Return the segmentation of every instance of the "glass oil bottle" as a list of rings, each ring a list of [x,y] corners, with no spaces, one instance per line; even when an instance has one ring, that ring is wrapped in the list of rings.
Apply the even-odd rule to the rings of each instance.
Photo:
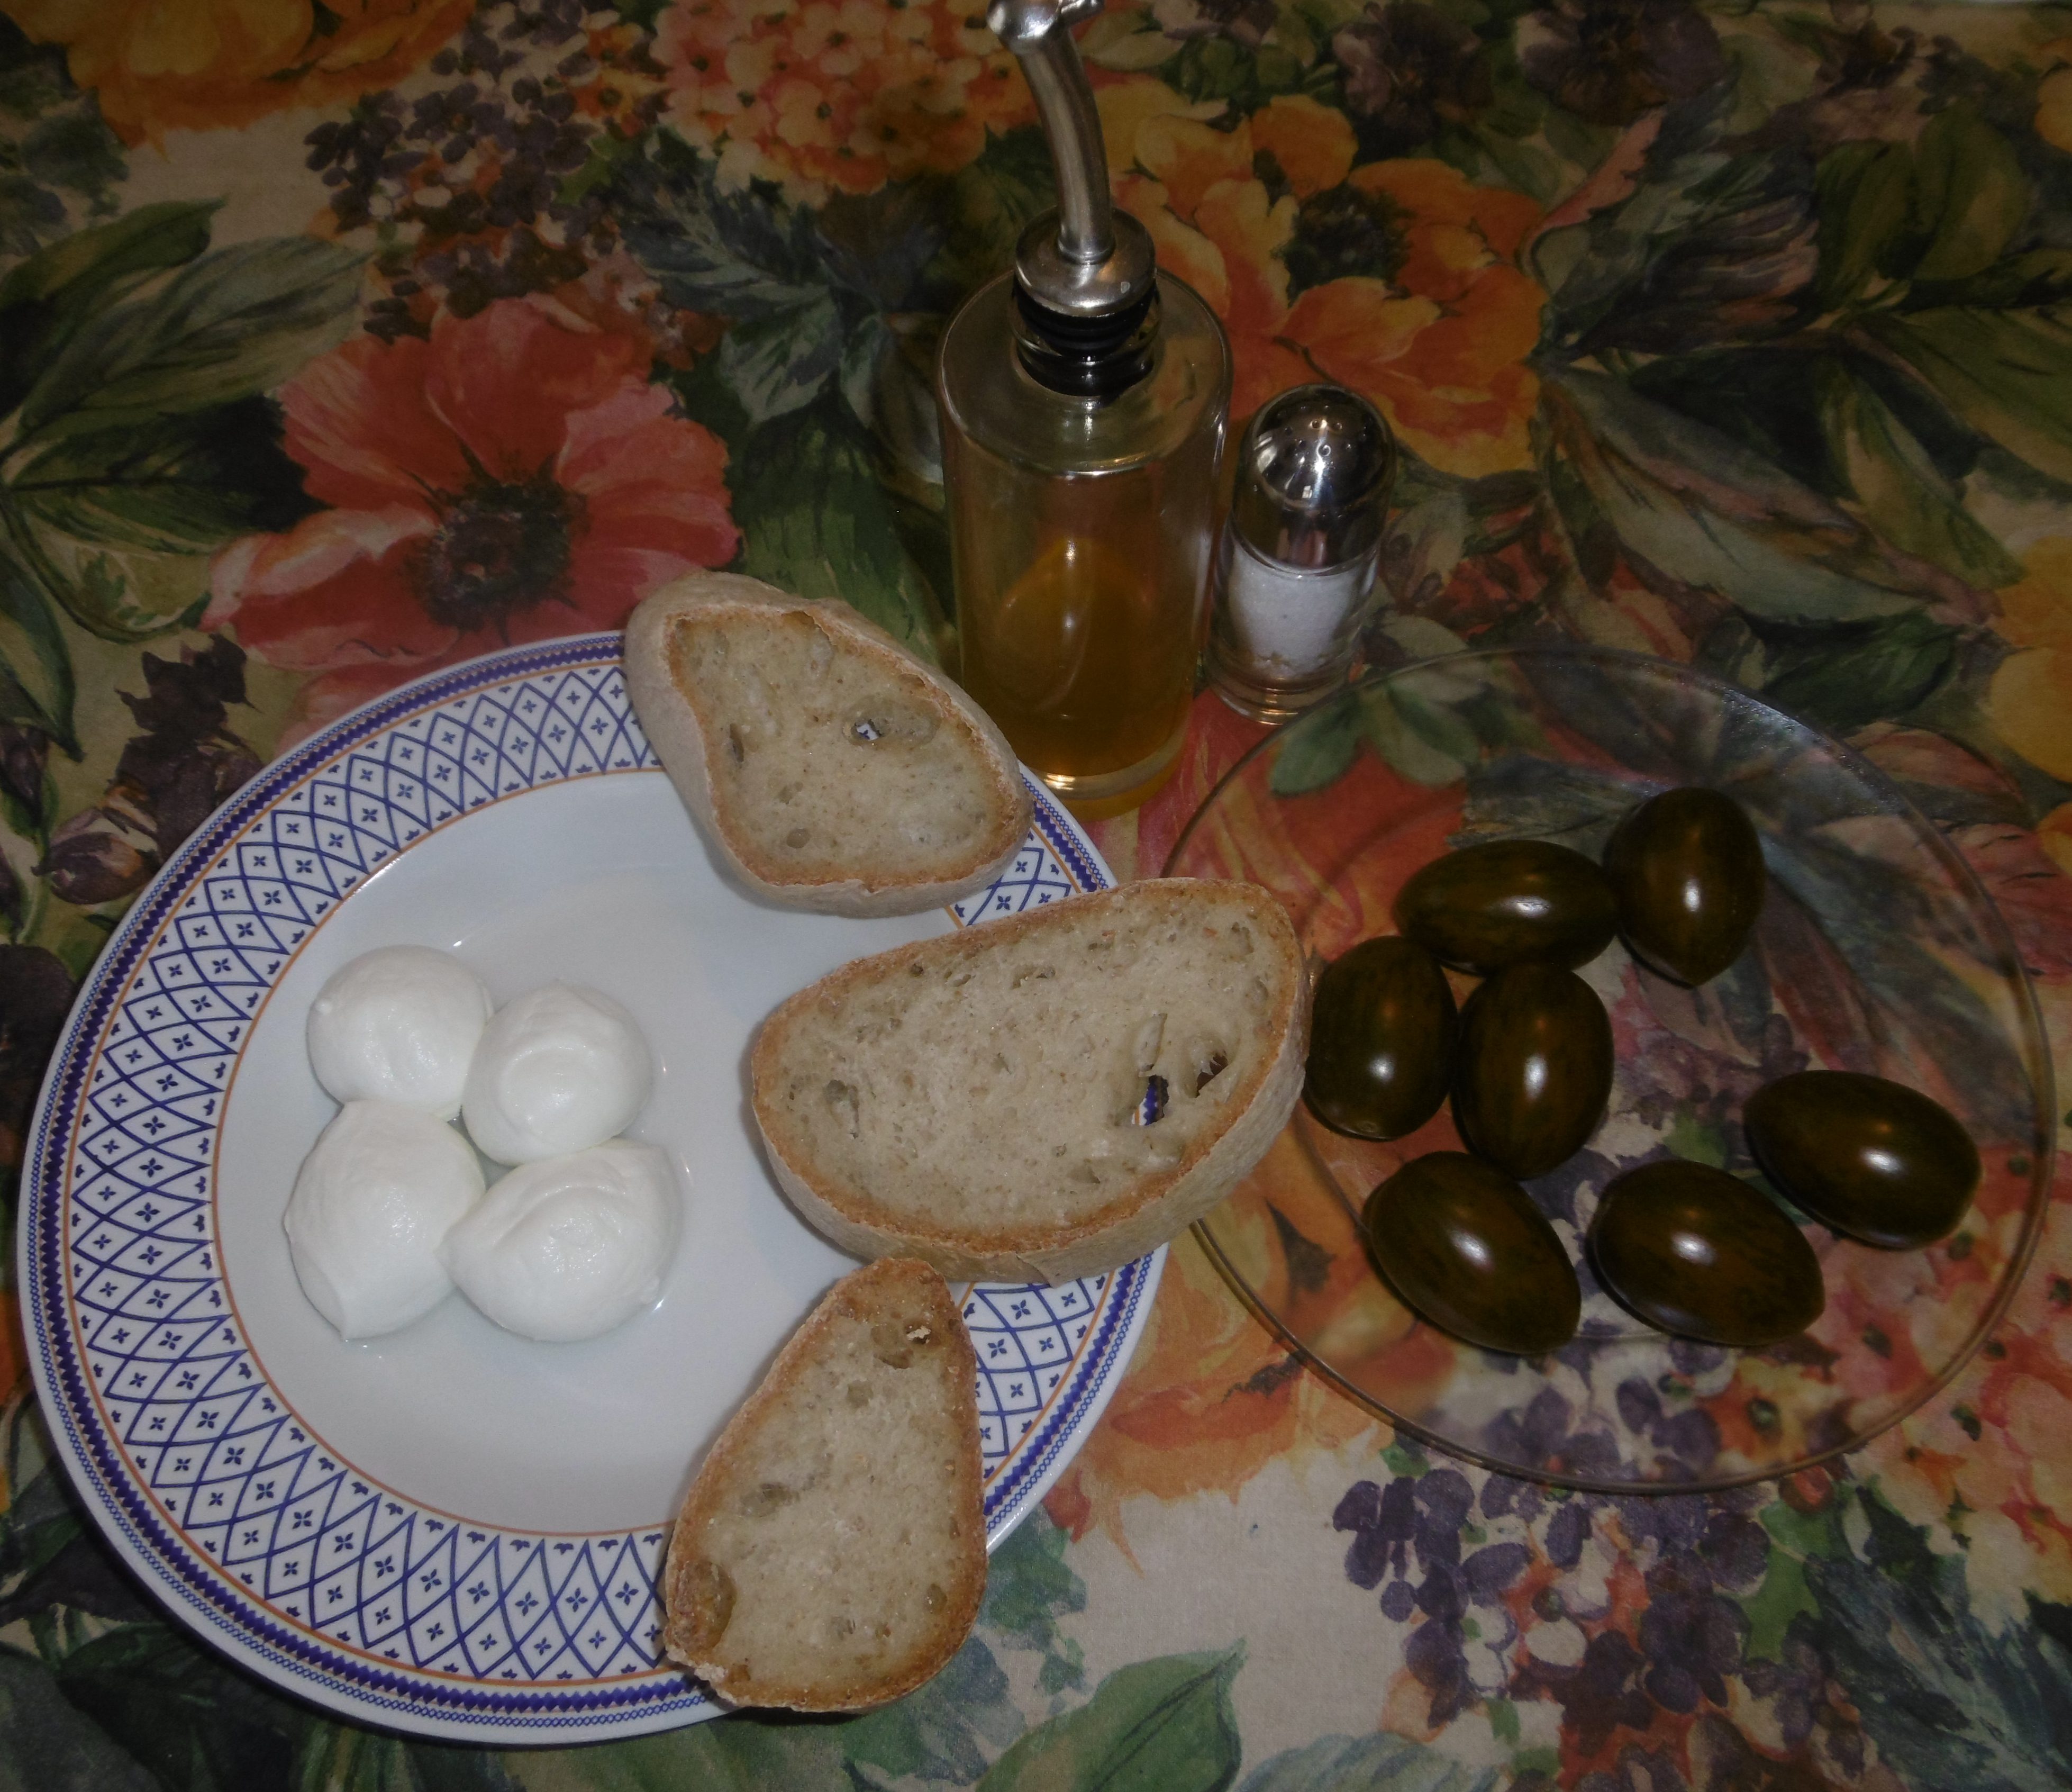
[[[1100,0],[994,0],[987,22],[1019,60],[1034,94],[1057,170],[1060,206],[1034,222],[1019,240],[1015,266],[975,292],[946,326],[936,369],[963,682],[1029,766],[1083,818],[1120,813],[1145,801],[1173,770],[1186,729],[1203,632],[1217,478],[1231,389],[1230,353],[1219,323],[1191,288],[1157,270],[1149,233],[1111,202],[1099,117],[1068,27],[1100,11]]]

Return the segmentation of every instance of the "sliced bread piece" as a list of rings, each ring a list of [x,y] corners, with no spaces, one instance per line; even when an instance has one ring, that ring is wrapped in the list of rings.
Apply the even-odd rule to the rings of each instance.
[[[1166,1241],[1215,1204],[1256,1162],[1288,1119],[1301,1085],[1309,1011],[1305,967],[1292,925],[1272,896],[1247,884],[1174,880],[1145,882],[1032,910],[855,962],[787,1000],[764,1024],[751,1054],[752,1105],[779,1185],[813,1226],[853,1254],[914,1255],[952,1277],[1063,1281],[1116,1267]]]
[[[644,600],[628,622],[625,653],[628,694],[644,731],[690,812],[751,888],[791,907],[857,916],[917,912],[981,890],[1011,863],[1030,827],[1033,801],[1011,749],[991,720],[960,690],[843,603],[798,599],[751,578],[703,572],[680,579]]]
[[[730,1703],[824,1712],[857,1710],[903,1695],[932,1676],[959,1649],[975,1620],[986,1579],[986,1556],[974,1353],[956,1303],[939,1275],[919,1262],[885,1259],[848,1275],[824,1296],[722,1434],[698,1473],[675,1526],[664,1574],[665,1651]]]

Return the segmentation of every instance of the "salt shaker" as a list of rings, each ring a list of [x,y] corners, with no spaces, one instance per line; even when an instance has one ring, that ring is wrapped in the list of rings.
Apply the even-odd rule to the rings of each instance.
[[[1253,719],[1276,721],[1297,713],[1334,688],[1346,672],[1375,587],[1379,542],[1398,459],[1392,433],[1373,406],[1343,387],[1319,384],[1295,388],[1263,404],[1246,430],[1238,455],[1235,491],[1218,554],[1208,659],[1210,675],[1227,703]]]

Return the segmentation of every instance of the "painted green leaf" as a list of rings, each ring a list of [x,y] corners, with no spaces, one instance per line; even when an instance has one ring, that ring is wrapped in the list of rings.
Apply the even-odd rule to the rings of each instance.
[[[1581,252],[1572,237],[1541,270],[1555,281],[1544,324],[1545,340],[1585,348],[1618,347],[1669,353],[1710,343],[1774,334],[1793,325],[1809,294],[1817,266],[1809,217],[1814,202],[1811,175],[1799,151],[1772,149],[1727,152],[1721,122],[1733,99],[1725,84],[1704,97],[1669,109],[1629,195],[1589,219]]]
[[[1978,305],[1997,309],[2049,307],[2072,298],[2072,249],[2045,245],[2006,257],[1966,281],[1935,287],[1932,295],[1934,303]]]
[[[718,189],[710,165],[667,134],[659,139],[654,159],[629,159],[617,170],[612,183],[615,208],[627,248],[656,278],[671,303],[742,320],[764,318],[796,309],[824,295],[824,281],[812,243],[810,217],[750,192],[730,193]]]
[[[0,113],[7,116],[8,127],[0,140],[0,257],[27,257],[65,233],[75,215],[105,215],[115,208],[113,189],[127,174],[124,146],[102,118],[95,94],[75,86],[67,75],[65,52],[57,44],[33,43],[4,14],[0,14]]]
[[[1745,1651],[1748,1658],[1777,1659],[1793,1620],[1801,1614],[1817,1615],[1819,1608],[1807,1584],[1803,1561],[1781,1550],[1773,1550],[1763,1579],[1754,1594],[1741,1602],[1750,1627]]]
[[[1861,1549],[1806,1562],[1807,1579],[1820,1608],[1814,1636],[1836,1680],[1848,1688],[1882,1761],[1903,1784],[1984,1792],[2020,1792],[2072,1781],[2072,1656],[2032,1625],[2013,1621],[1988,1629],[1970,1609],[1964,1555],[1934,1553],[1923,1531],[1898,1516],[1868,1487],[1855,1492],[1869,1527]]]
[[[1773,702],[1835,733],[1848,734],[1874,721],[1898,719],[1927,699],[1955,670],[1960,632],[1916,612],[1825,635],[1794,638],[1770,646],[1763,692]]]
[[[1061,1634],[1059,1618],[1085,1609],[1085,1585],[1063,1559],[1068,1535],[1039,1510],[1020,1526],[992,1558],[980,1623],[1010,1646],[1039,1652],[1043,1658],[1037,1673],[1038,1690],[1046,1696],[1083,1685],[1084,1655],[1078,1640]]]
[[[850,332],[841,351],[838,384],[853,416],[867,428],[874,425],[876,408],[874,389],[881,358],[894,350],[894,337],[882,317],[873,313]]]
[[[1766,855],[1774,880],[1827,939],[1854,978],[1913,1040],[1925,1060],[1945,1066],[1966,1106],[1990,1131],[2017,1137],[2029,1122],[2032,1098],[2028,1071],[1995,1010],[1913,933],[1885,924],[1897,904],[1932,901],[1934,890],[1909,880],[1907,868],[1917,848],[1892,831],[1872,830],[1856,838],[1808,831],[1770,842]],[[1774,983],[1792,978],[1792,967],[1772,965]],[[1893,857],[1881,857],[1875,848],[1889,841]]]
[[[2062,306],[2023,310],[1998,310],[1970,305],[1953,305],[1866,319],[1862,328],[1917,369],[1963,421],[2016,456],[2055,479],[2072,484],[2072,312]]]
[[[1911,229],[1924,245],[1910,274],[1917,282],[1967,279],[1992,266],[2029,215],[2033,197],[2013,148],[2002,134],[1983,122],[1969,106],[1959,104],[1934,113],[1914,147],[1914,191]]]
[[[1803,484],[1721,432],[1655,403],[1611,377],[1571,369],[1548,382],[1544,408],[1561,468],[1587,496],[1595,517],[1573,516],[1576,489],[1556,476],[1549,482],[1572,532],[1586,536],[1591,522],[1601,518],[1630,558],[1681,586],[1708,589],[1751,615],[1794,622],[1833,622],[1890,614],[1918,605],[1928,591],[1920,569],[1894,563],[1863,525]]]
[[[980,1623],[1019,1647],[1048,1651],[1058,1640],[1059,1616],[1084,1611],[1087,1598],[1085,1584],[1064,1559],[1068,1534],[1039,1510],[1030,1515],[994,1553],[990,1562]]]
[[[1539,838],[1558,842],[1596,858],[1618,820],[1645,796],[1646,787],[1636,780],[1584,765],[1522,752],[1499,755],[1470,772],[1462,815],[1463,831],[1478,838]]]
[[[1762,1509],[1758,1520],[1780,1549],[1772,1551],[1770,1560],[1776,1560],[1780,1550],[1803,1560],[1810,1556],[1831,1556],[1847,1548],[1836,1510],[1832,1506],[1803,1514],[1779,1498]]]
[[[300,471],[282,451],[278,420],[267,401],[254,397],[207,410],[154,416],[128,428],[55,434],[35,444],[0,496],[0,514],[10,517],[16,549],[49,595],[80,626],[105,639],[129,643],[149,639],[181,624],[206,594],[208,551],[236,534],[286,529],[313,507],[301,488]]]
[[[1365,737],[1379,756],[1400,775],[1423,786],[1441,789],[1457,781],[1475,751],[1473,734],[1442,709],[1408,694],[1378,688],[1366,694],[1361,702]]]
[[[1120,1669],[1104,1679],[1088,1703],[1029,1732],[1002,1756],[979,1784],[981,1792],[1223,1792],[1236,1778],[1242,1749],[1230,1698],[1230,1684],[1244,1658],[1242,1643],[1226,1651],[1162,1658]]]
[[[180,553],[204,552],[239,533],[285,529],[314,508],[302,489],[301,471],[282,449],[279,424],[269,404],[257,398],[205,411],[165,415],[137,427],[60,436],[22,465],[7,487],[6,498],[43,528],[97,546]]]
[[[155,1621],[82,1626],[63,1650],[56,1669],[65,1698],[135,1758],[160,1768],[178,1762],[181,1776],[167,1783],[199,1789],[282,1783],[295,1745],[310,1720],[305,1709],[201,1646],[182,1629]]]
[[[21,1403],[0,1415],[0,1467],[8,1477],[9,1502],[0,1515],[0,1597],[14,1600],[28,1591],[27,1604],[36,1602],[32,1583],[83,1535],[83,1516],[63,1473],[50,1460],[47,1436],[34,1403]]]
[[[1268,782],[1273,794],[1283,797],[1301,795],[1322,789],[1337,781],[1351,767],[1365,729],[1365,719],[1358,700],[1342,698],[1282,734],[1273,752]]]
[[[1468,126],[1448,125],[1441,130],[1432,142],[1432,153],[1479,184],[1507,185],[1526,193],[1544,204],[1551,204],[1572,176],[1559,158],[1533,142],[1521,140],[1483,120]]]
[[[160,1782],[68,1701],[48,1670],[33,1657],[0,1648],[0,1731],[8,1738],[4,1784],[35,1792],[154,1792]]]
[[[162,288],[103,311],[72,336],[23,401],[19,417],[24,437],[54,427],[81,433],[155,422],[163,413],[201,410],[270,390],[343,336],[351,327],[364,257],[352,250],[306,238],[264,240],[212,252],[179,270]]]
[[[837,307],[825,294],[820,294],[796,307],[732,325],[722,341],[718,354],[722,377],[734,390],[751,424],[763,423],[798,410],[816,397],[841,361],[842,332]]]
[[[816,403],[754,431],[739,449],[733,463],[734,515],[745,540],[740,570],[807,597],[841,597],[924,657],[935,660],[940,612],[927,575],[900,533],[902,512],[880,484],[871,468],[869,442],[839,396],[830,392]]]
[[[102,639],[128,644],[150,640],[190,622],[208,593],[209,562],[206,554],[183,549],[170,552],[120,543],[102,545],[44,525],[33,513],[18,513],[18,544],[37,570],[45,589],[76,624]]]
[[[1905,146],[1872,141],[1844,142],[1821,159],[1816,174],[1816,208],[1819,219],[1819,270],[1815,288],[1823,306],[1833,308],[1862,296],[1879,278],[1892,278],[1887,266],[1893,248],[1906,234],[1913,212],[1914,183],[1912,156]]]
[[[1034,218],[1057,203],[1053,167],[1041,130],[1028,126],[989,139],[984,152],[952,178],[947,212],[951,220],[949,237],[929,270],[946,309],[977,285],[1011,266],[1019,234]]]
[[[1238,1792],[1491,1792],[1501,1777],[1498,1769],[1470,1767],[1411,1739],[1383,1732],[1358,1737],[1328,1736],[1272,1758],[1247,1776]]]
[[[896,181],[862,196],[837,193],[812,214],[812,249],[832,286],[864,302],[867,309],[903,312],[926,302],[917,288],[921,275],[946,238],[948,225],[942,212],[943,189],[938,180]]]
[[[72,723],[76,682],[69,649],[60,630],[45,585],[8,541],[0,538],[0,721],[28,723],[43,729],[76,759],[80,751]]]
[[[1934,563],[1975,586],[1993,589],[2020,578],[2021,568],[1992,533],[1969,517],[1955,487],[1944,477],[1925,448],[1873,388],[1838,363],[1826,363],[1817,381],[1821,421],[1835,470],[1872,526],[1889,545]]]
[[[208,246],[211,220],[220,202],[171,202],[142,207],[113,223],[75,233],[17,264],[0,282],[0,414],[13,410],[68,338],[111,299],[150,277],[191,261]]]
[[[491,1757],[471,1750],[430,1749],[376,1732],[321,1720],[312,1724],[296,1755],[294,1786],[327,1792],[460,1792],[465,1788],[486,1792],[510,1792],[511,1783]]]
[[[1009,1745],[1024,1729],[1021,1713],[1009,1695],[1007,1679],[984,1642],[972,1637],[944,1668],[915,1692],[845,1725],[841,1737],[846,1759],[876,1768],[893,1778],[913,1777],[930,1782],[969,1786],[984,1773],[989,1753]]]
[[[858,1781],[843,1760],[842,1740],[847,1725],[775,1719],[744,1712],[688,1728],[597,1746],[545,1750],[517,1749],[501,1757],[502,1769],[521,1792],[857,1792]]]

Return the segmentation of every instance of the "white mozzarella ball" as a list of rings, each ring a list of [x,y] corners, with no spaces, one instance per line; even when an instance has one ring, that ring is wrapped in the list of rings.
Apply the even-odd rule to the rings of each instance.
[[[458,1114],[468,1069],[493,1008],[488,992],[474,973],[450,954],[429,948],[408,945],[383,948],[360,955],[334,974],[320,991],[307,1016],[306,1038],[312,1069],[323,1087],[341,1103],[366,1100],[400,1103],[449,1120]]]
[[[648,1048],[630,1015],[614,999],[591,988],[554,982],[521,995],[498,1011],[484,1032],[467,1074],[461,1110],[468,1131],[485,1156],[502,1164],[521,1164],[583,1151],[623,1131],[645,1105],[652,1085],[652,1065]]]
[[[656,1147],[615,1139],[593,1148],[515,1168],[491,1186],[485,1200],[447,1235],[443,1253],[453,1279],[469,1300],[493,1322],[524,1337],[554,1343],[590,1338],[611,1329],[655,1302],[679,1235],[681,1199],[669,1160]]]
[[[453,1288],[439,1250],[450,1229],[482,1200],[485,1180],[475,1152],[458,1130],[419,1110],[388,1102],[352,1102],[327,1126],[301,1168],[284,1219],[295,1272],[306,1294],[321,1314],[348,1340],[376,1336],[405,1326],[438,1304]]]

